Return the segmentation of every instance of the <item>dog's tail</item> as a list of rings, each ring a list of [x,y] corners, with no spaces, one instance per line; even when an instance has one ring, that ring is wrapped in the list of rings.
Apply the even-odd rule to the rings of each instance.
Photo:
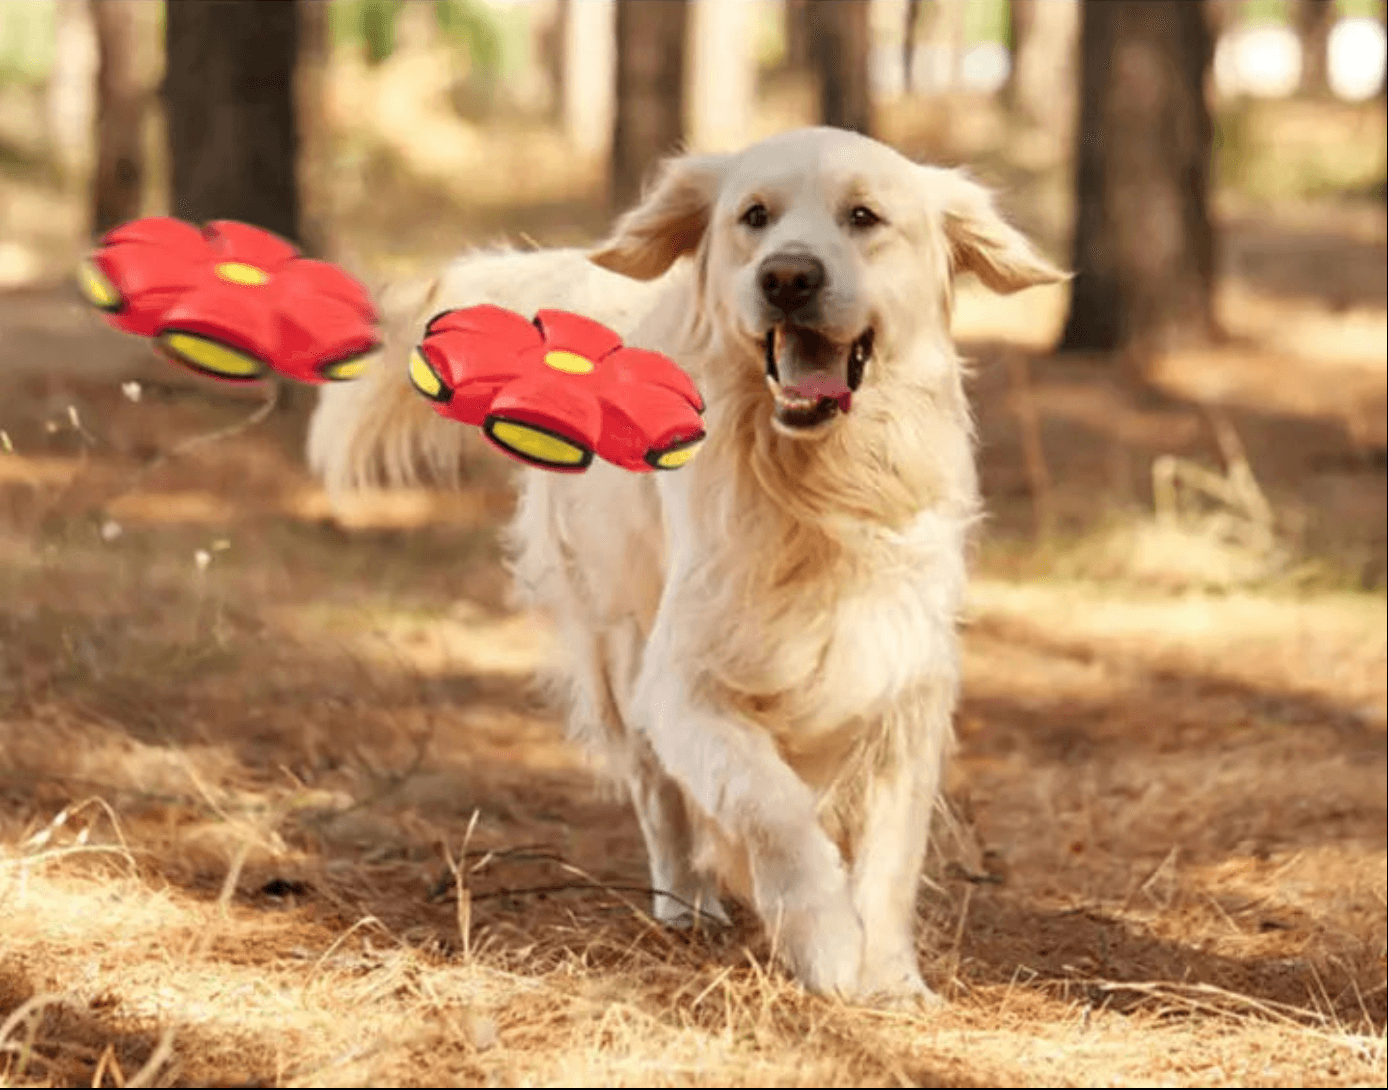
[[[403,486],[425,481],[447,483],[457,479],[468,429],[440,417],[408,381],[407,358],[437,295],[438,281],[391,285],[380,296],[384,349],[364,374],[354,381],[323,386],[307,435],[307,459],[312,472],[322,480],[330,496],[337,497],[356,489],[377,486]]]

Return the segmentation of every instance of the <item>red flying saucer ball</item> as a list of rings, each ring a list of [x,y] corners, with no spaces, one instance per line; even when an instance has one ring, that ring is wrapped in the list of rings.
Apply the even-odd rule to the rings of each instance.
[[[78,272],[79,289],[115,329],[154,339],[162,354],[192,369],[227,381],[248,382],[275,372],[303,382],[314,383],[355,378],[364,370],[368,357],[380,347],[377,311],[363,286],[334,264],[303,258],[292,244],[265,230],[234,221],[215,221],[200,229],[175,218],[149,216],[111,230]]]
[[[617,334],[595,321],[561,310],[540,310],[533,322],[512,311],[486,304],[442,313],[429,322],[422,342],[412,353],[408,369],[411,382],[444,416],[481,428],[493,444],[523,462],[559,472],[583,472],[595,454],[618,466],[636,472],[678,468],[693,456],[705,435],[701,415],[705,406],[691,379],[668,358],[658,353],[625,347]]]

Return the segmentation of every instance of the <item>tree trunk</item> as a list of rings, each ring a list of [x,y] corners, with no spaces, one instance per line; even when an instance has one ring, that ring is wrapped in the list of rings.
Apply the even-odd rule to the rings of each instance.
[[[95,90],[98,65],[98,45],[90,7],[82,0],[59,0],[55,7],[54,54],[46,89],[47,126],[52,163],[64,185],[86,180],[91,166],[92,139],[96,113]]]
[[[809,70],[812,64],[809,19],[809,10],[812,0],[784,0],[784,17],[786,48],[784,67],[791,72],[801,72]]]
[[[1081,115],[1077,139],[1076,226],[1072,259],[1076,275],[1061,348],[1073,350],[1119,350],[1140,356],[1210,339],[1215,329],[1212,304],[1215,240],[1208,207],[1213,125],[1204,92],[1214,53],[1204,5],[1183,0],[1083,0],[1081,36]]]
[[[562,110],[566,135],[573,146],[581,153],[592,155],[607,151],[614,127],[615,55],[615,0],[560,0],[564,4],[563,39]]]
[[[658,159],[677,150],[683,137],[684,95],[684,61],[688,0],[643,0],[637,3],[618,2],[616,16],[617,57],[616,74],[616,107],[613,130],[610,194],[613,210],[625,209],[636,201],[648,172]]]
[[[1003,100],[1013,111],[1022,112],[1019,75],[1023,57],[1034,44],[1033,30],[1035,13],[1039,0],[1008,0],[1008,18],[1007,41],[1010,58],[1008,77],[1002,91]]]
[[[1004,94],[1009,106],[1024,123],[1066,139],[1073,128],[1077,91],[1074,62],[1078,38],[1079,0],[1011,0],[1012,40],[1011,70]]]
[[[920,23],[922,12],[923,0],[906,0],[906,9],[904,15],[903,40],[903,90],[906,95],[912,94],[914,84],[914,67],[916,51],[920,34]]]
[[[296,242],[302,241],[297,183],[298,127],[295,112],[294,78],[299,39],[297,0],[184,0],[166,5],[166,74],[164,84],[172,172],[171,199],[174,215],[198,223],[220,218],[238,220],[266,228]]]
[[[690,145],[701,151],[730,151],[740,149],[747,141],[747,123],[753,112],[757,71],[751,22],[752,8],[745,0],[698,0],[689,11],[689,78],[687,86]]]
[[[1300,92],[1305,95],[1321,97],[1329,94],[1328,63],[1328,44],[1330,32],[1336,19],[1334,0],[1296,0],[1296,26],[1301,48]]]
[[[334,254],[331,224],[333,218],[334,192],[332,174],[332,141],[328,113],[328,70],[331,54],[329,5],[318,0],[297,4],[299,44],[294,84],[295,110],[298,135],[297,190],[300,202],[300,240],[306,253],[320,259],[333,260]]]
[[[138,42],[140,27],[138,0],[90,0],[98,48],[96,123],[97,160],[93,186],[93,233],[100,235],[125,222],[139,217],[141,209],[145,168],[144,139],[147,93],[139,68]]]
[[[869,72],[869,0],[810,0],[807,12],[811,58],[820,84],[820,116],[823,124],[870,134],[872,130]]]

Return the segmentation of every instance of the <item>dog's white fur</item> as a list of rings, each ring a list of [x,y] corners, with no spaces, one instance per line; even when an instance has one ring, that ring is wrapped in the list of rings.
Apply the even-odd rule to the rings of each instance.
[[[706,445],[681,471],[639,476],[598,462],[581,477],[526,470],[510,541],[521,596],[553,621],[570,730],[628,786],[648,849],[657,917],[686,923],[692,907],[718,918],[722,890],[754,906],[790,968],[809,989],[862,999],[925,996],[914,945],[915,902],[959,678],[956,621],[964,590],[966,537],[978,509],[970,417],[948,326],[953,275],[966,269],[1005,293],[1062,277],[996,214],[985,190],[957,172],[920,166],[869,138],[823,127],[784,134],[730,156],[676,158],[597,251],[472,254],[449,265],[432,287],[396,302],[411,314],[395,327],[388,361],[358,382],[327,388],[312,424],[308,457],[332,489],[408,479],[457,466],[465,428],[442,420],[406,383],[403,360],[428,318],[442,310],[491,301],[528,315],[543,307],[577,310],[617,329],[629,344],[665,352],[691,374],[708,401]],[[787,436],[773,422],[755,302],[757,262],[785,246],[818,255],[829,271],[828,308],[851,338],[870,322],[876,347],[850,411],[808,437]],[[867,202],[886,222],[865,231],[849,226],[847,210]],[[757,232],[740,220],[749,200],[766,204],[773,223]]]

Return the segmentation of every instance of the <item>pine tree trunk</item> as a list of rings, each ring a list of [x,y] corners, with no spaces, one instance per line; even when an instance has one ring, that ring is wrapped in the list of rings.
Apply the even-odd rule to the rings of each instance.
[[[869,0],[812,0],[807,6],[807,22],[812,65],[819,77],[820,89],[820,116],[823,124],[871,134],[872,126],[869,75]]]
[[[1008,105],[1022,121],[1039,128],[1068,138],[1073,127],[1077,93],[1075,65],[1079,18],[1079,0],[1011,0],[1012,34],[1012,66],[1005,92]]]
[[[138,66],[139,0],[90,0],[98,48],[96,123],[97,137],[97,159],[93,187],[93,231],[97,236],[140,215],[145,171],[144,134],[147,94]]]
[[[701,151],[728,151],[740,149],[747,141],[749,120],[753,111],[757,73],[751,19],[754,10],[743,0],[698,0],[689,10],[688,47],[689,77],[687,81],[689,134],[691,145]]]
[[[784,67],[791,72],[807,71],[812,65],[810,31],[808,10],[814,0],[784,0],[784,18],[786,45],[786,51]]]
[[[1336,17],[1334,0],[1297,0],[1296,25],[1301,48],[1300,93],[1311,96],[1326,96],[1329,92],[1328,65],[1328,48],[1329,36]]]
[[[919,39],[923,0],[906,0],[906,9],[904,15],[902,65],[903,63],[903,92],[908,95],[912,93],[914,85],[914,66],[917,46]]]
[[[318,0],[298,4],[298,52],[296,60],[294,96],[298,139],[297,188],[300,204],[300,240],[306,253],[318,258],[332,260],[335,254],[331,228],[334,200],[332,173],[332,142],[328,113],[328,71],[331,55],[329,5]]]
[[[613,130],[610,195],[613,210],[628,208],[639,197],[643,181],[659,159],[676,151],[683,137],[684,95],[684,63],[688,0],[642,0],[634,3],[618,1],[616,16],[617,55],[616,76],[616,106]]]
[[[612,74],[617,64],[614,0],[560,0],[564,4],[562,52],[562,112],[566,136],[576,150],[587,155],[609,153],[615,118],[615,81]]]
[[[1083,0],[1081,36],[1081,117],[1078,131],[1073,293],[1061,347],[1070,350],[1124,351],[1141,356],[1211,339],[1215,329],[1212,301],[1216,245],[1208,205],[1213,126],[1204,91],[1214,51],[1203,4],[1182,0]]]
[[[257,225],[297,242],[302,240],[297,182],[298,128],[295,112],[294,72],[298,51],[298,0],[182,0],[166,5],[166,73],[163,90],[168,122],[173,214],[196,223],[224,217]]]

